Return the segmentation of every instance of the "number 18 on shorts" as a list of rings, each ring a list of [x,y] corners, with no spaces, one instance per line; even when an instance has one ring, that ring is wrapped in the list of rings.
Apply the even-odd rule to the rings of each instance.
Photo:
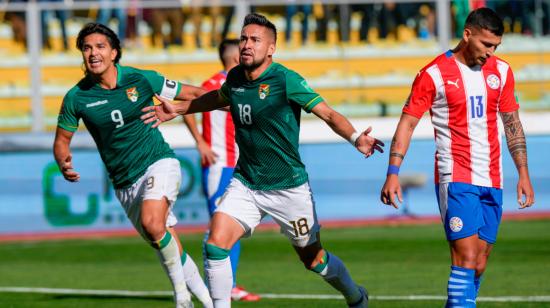
[[[266,215],[271,216],[275,222],[279,225],[283,234],[288,237],[294,246],[303,247],[307,246],[317,241],[317,233],[320,227],[318,223],[312,194],[308,182],[293,188],[277,190],[254,190],[246,186],[234,177],[221,200],[216,212],[222,212],[234,218],[243,228],[246,236],[250,236],[256,227]]]

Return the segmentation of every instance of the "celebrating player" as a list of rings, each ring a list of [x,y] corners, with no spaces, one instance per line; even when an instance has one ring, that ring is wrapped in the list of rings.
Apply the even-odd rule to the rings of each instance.
[[[72,182],[78,181],[81,175],[73,168],[70,143],[81,118],[93,138],[115,188],[117,197],[137,231],[155,248],[162,264],[173,285],[176,307],[193,307],[187,286],[206,307],[212,307],[212,301],[191,257],[183,251],[178,237],[173,228],[177,221],[171,210],[178,194],[181,177],[180,163],[157,129],[152,129],[140,121],[141,109],[145,106],[153,105],[152,96],[157,95],[172,99],[191,99],[202,94],[204,90],[166,79],[157,73],[119,65],[121,54],[120,42],[114,31],[101,24],[91,23],[84,26],[77,36],[77,48],[81,51],[85,67],[85,77],[65,95],[60,112],[54,145],[54,157],[65,179]]]
[[[514,95],[514,77],[509,64],[493,55],[501,41],[503,32],[503,22],[495,12],[487,8],[480,8],[470,13],[466,20],[462,38],[457,47],[436,58],[418,73],[392,141],[386,181],[381,192],[381,202],[397,207],[396,193],[402,203],[402,193],[398,178],[399,169],[408,148],[413,131],[424,112],[430,110],[436,143],[435,179],[436,193],[447,239],[450,245],[452,266],[448,286],[447,307],[475,307],[475,302],[487,261],[496,238],[502,212],[502,189],[503,183],[501,143],[496,114],[499,113],[503,123],[509,151],[518,171],[517,197],[520,208],[526,208],[534,204],[534,194],[528,171],[526,141],[518,113],[519,106]]]
[[[210,235],[207,244],[207,275],[210,291],[215,307],[229,307],[232,282],[232,272],[228,256],[229,250],[241,237],[251,235],[264,216],[270,215],[289,239],[306,268],[318,274],[342,294],[350,307],[366,307],[368,299],[365,289],[356,285],[342,262],[339,258],[323,249],[320,240],[318,223],[311,191],[308,182],[308,177],[298,151],[299,130],[301,109],[313,113],[327,123],[337,134],[350,141],[352,145],[367,157],[378,151],[382,152],[383,143],[369,135],[371,128],[359,134],[346,118],[329,107],[318,94],[313,91],[301,76],[272,60],[276,45],[276,27],[260,14],[248,14],[245,19],[240,38],[240,64],[229,72],[226,81],[219,91],[212,91],[190,102],[172,104],[163,98],[163,105],[143,108],[145,113],[142,117],[146,123],[155,122],[154,126],[174,118],[179,114],[207,111],[229,106],[236,130],[236,141],[239,147],[239,157],[231,183],[222,197],[211,222]]]
[[[215,110],[202,113],[202,136],[198,131],[195,119],[193,114],[184,115],[184,121],[196,141],[203,168],[202,179],[203,190],[207,200],[208,210],[211,218],[217,206],[217,203],[229,184],[233,174],[238,154],[238,148],[235,143],[235,130],[231,115],[227,110]],[[239,64],[239,39],[224,39],[219,47],[219,56],[224,69],[211,77],[202,84],[202,88],[208,91],[218,90],[225,81],[229,71]],[[241,250],[239,241],[230,249],[230,258],[233,277],[233,286],[231,293],[232,300],[241,301],[256,301],[260,299],[259,295],[249,292],[236,284],[236,274]],[[206,259],[206,250],[203,249],[204,259]]]

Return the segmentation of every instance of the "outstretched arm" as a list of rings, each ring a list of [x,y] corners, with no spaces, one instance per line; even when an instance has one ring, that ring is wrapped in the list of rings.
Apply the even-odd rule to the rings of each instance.
[[[321,102],[314,107],[312,111],[315,115],[325,121],[333,131],[345,139],[349,141],[362,153],[367,157],[371,156],[375,150],[382,153],[384,144],[379,140],[369,135],[372,129],[370,127],[362,133],[357,133],[355,129],[349,121],[345,117],[328,106],[325,102]]]
[[[535,202],[534,197],[534,193],[530,179],[528,169],[527,156],[526,141],[522,125],[520,120],[518,111],[500,113],[504,127],[508,148],[519,174],[519,180],[517,186],[517,198],[520,208],[524,208],[532,206]]]
[[[63,175],[65,179],[72,182],[76,182],[81,178],[78,172],[74,171],[72,163],[72,156],[70,150],[70,143],[74,134],[74,133],[66,130],[62,128],[58,127],[56,131],[56,135],[54,141],[53,149],[54,157],[57,163],[59,168]]]
[[[143,114],[141,117],[145,124],[155,122],[152,127],[157,127],[163,122],[169,121],[179,115],[215,110],[229,105],[229,102],[224,99],[219,93],[218,90],[214,90],[190,101],[183,101],[174,105],[171,101],[157,95],[156,98],[160,101],[160,105],[149,106],[142,109]]]
[[[208,92],[202,88],[186,84],[182,84],[181,87],[180,91],[176,97],[175,96],[175,100],[188,101],[190,101],[203,95]]]
[[[386,180],[382,188],[380,198],[382,203],[398,208],[395,198],[396,193],[399,201],[403,203],[402,192],[398,177],[399,169],[409,147],[413,132],[419,121],[419,119],[413,116],[403,113],[401,117],[392,140],[389,158],[389,165]]]
[[[197,147],[199,153],[201,158],[201,163],[204,164],[211,165],[215,163],[217,156],[215,153],[207,143],[199,132],[194,114],[188,114],[183,116],[184,122],[195,140]]]

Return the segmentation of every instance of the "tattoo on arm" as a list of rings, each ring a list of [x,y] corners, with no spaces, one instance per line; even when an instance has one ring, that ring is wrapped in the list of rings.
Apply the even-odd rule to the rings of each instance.
[[[401,154],[396,152],[391,152],[390,155],[390,157],[396,157],[401,159],[402,160],[404,159],[404,155]]]
[[[395,135],[392,139],[390,150],[390,158],[392,157],[396,157],[401,159],[402,160],[404,159],[404,155],[398,152],[397,148],[401,147],[401,142],[397,141],[397,139]]]
[[[520,119],[517,111],[513,112],[501,113],[501,117],[503,122],[508,148],[511,155],[518,170],[520,167],[527,166],[527,156],[526,141],[524,133]]]

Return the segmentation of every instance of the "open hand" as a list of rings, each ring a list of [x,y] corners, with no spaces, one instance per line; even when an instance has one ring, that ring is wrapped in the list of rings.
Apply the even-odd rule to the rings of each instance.
[[[173,119],[179,115],[176,111],[172,103],[168,100],[156,94],[155,93],[156,98],[160,101],[160,104],[146,107],[142,109],[143,114],[141,118],[145,124],[148,124],[154,122],[152,126],[153,128],[158,127],[161,123],[169,121]]]
[[[368,134],[372,131],[372,127],[368,127],[357,139],[355,145],[358,150],[365,155],[366,158],[370,157],[376,151],[383,153],[384,151],[383,149],[384,143]]]

